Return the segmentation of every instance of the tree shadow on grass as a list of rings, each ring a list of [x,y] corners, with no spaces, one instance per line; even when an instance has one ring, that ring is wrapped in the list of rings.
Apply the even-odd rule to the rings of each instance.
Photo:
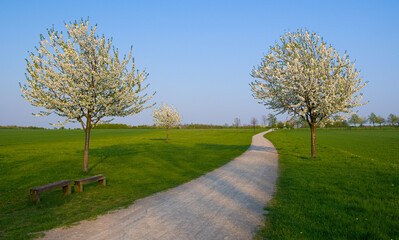
[[[271,147],[263,146],[251,145],[248,150],[253,151],[261,151],[270,152],[274,152],[276,151],[275,148]]]
[[[219,151],[228,150],[236,150],[234,149],[246,150],[248,149],[250,145],[233,145],[217,144],[213,144],[199,143],[201,144],[196,144],[196,146],[204,149],[211,150],[217,150],[215,151],[221,150]]]
[[[90,155],[99,159],[96,163],[89,168],[88,172],[90,172],[94,169],[100,164],[104,162],[106,160],[112,157],[113,157],[134,156],[140,152],[135,146],[136,145],[130,145],[124,144],[126,145],[115,145],[98,148],[94,149],[91,149],[89,155]]]
[[[191,147],[187,147],[167,148],[168,152],[164,147],[153,147],[152,148],[153,144],[137,144],[131,145],[127,144],[107,146],[90,150],[89,155],[97,160],[93,165],[89,167],[89,173],[93,171],[99,165],[111,158],[126,157],[126,156],[134,158],[134,156],[140,153],[145,152],[149,152],[153,158],[161,159],[165,160],[163,162],[171,164],[175,167],[181,167],[181,161],[174,161],[173,155],[179,155],[179,156],[188,154],[189,156],[192,151],[196,152],[207,151],[211,150],[216,152],[223,151],[239,150],[244,152],[248,149],[249,145],[235,145],[213,144],[209,144],[201,143]],[[149,139],[155,141],[166,141],[166,139]],[[173,149],[176,151],[178,152],[174,152]]]

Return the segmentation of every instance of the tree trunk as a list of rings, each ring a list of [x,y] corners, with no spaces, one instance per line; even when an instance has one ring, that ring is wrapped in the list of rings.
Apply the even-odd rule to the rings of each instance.
[[[83,170],[84,172],[88,172],[88,159],[89,147],[90,131],[91,130],[90,126],[86,126],[85,133],[85,144],[84,153]]]
[[[311,134],[311,158],[313,158],[317,156],[316,149],[316,125],[314,124],[310,124]]]
[[[167,137],[166,141],[168,144],[168,129],[170,128],[167,128]]]

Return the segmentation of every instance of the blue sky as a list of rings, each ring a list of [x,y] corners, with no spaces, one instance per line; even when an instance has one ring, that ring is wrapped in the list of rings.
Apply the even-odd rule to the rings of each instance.
[[[234,117],[239,117],[242,123],[249,123],[251,117],[259,118],[272,112],[256,102],[251,95],[249,84],[252,80],[249,74],[254,66],[258,65],[270,46],[286,32],[304,28],[319,34],[339,51],[347,51],[351,59],[356,61],[355,67],[361,70],[361,77],[369,83],[363,90],[365,100],[371,103],[358,109],[360,115],[367,116],[371,111],[386,118],[389,113],[399,114],[398,94],[399,86],[399,13],[399,1],[180,1],[8,1],[0,0],[0,21],[1,27],[0,50],[0,125],[10,125],[52,127],[48,124],[63,120],[55,115],[47,117],[34,117],[31,113],[37,113],[38,109],[22,98],[18,83],[25,83],[26,61],[29,51],[34,51],[34,47],[38,45],[40,35],[53,25],[58,30],[65,31],[64,23],[89,17],[91,24],[98,24],[97,33],[113,39],[113,44],[124,54],[133,46],[133,54],[139,70],[145,69],[149,74],[147,81],[150,85],[147,93],[157,92],[152,102],[172,104],[178,108],[183,117],[183,123],[232,124]],[[123,118],[117,118],[112,122],[132,125],[152,124],[151,110],[147,109],[139,114]],[[68,124],[67,127],[80,127],[76,124]],[[284,120],[286,116],[279,116],[279,120]]]

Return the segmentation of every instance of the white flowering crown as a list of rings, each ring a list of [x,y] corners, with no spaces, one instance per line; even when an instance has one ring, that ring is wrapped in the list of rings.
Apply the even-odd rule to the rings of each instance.
[[[166,104],[162,103],[159,107],[154,109],[153,112],[153,120],[156,125],[160,127],[168,128],[173,127],[179,125],[182,121],[182,119],[179,113],[175,107],[171,106],[171,107]]]
[[[136,70],[131,48],[129,55],[120,60],[118,50],[112,46],[112,40],[106,40],[104,36],[99,36],[95,34],[97,26],[89,28],[89,21],[83,21],[65,24],[67,31],[66,35],[53,29],[48,29],[47,39],[41,34],[39,47],[36,47],[37,54],[30,52],[27,62],[27,84],[20,86],[23,93],[23,97],[35,106],[45,108],[47,111],[40,111],[36,116],[48,115],[54,113],[67,119],[64,123],[58,123],[62,125],[69,121],[77,121],[81,123],[83,128],[90,128],[98,124],[103,117],[133,115],[147,108],[143,104],[153,97],[146,94],[140,95],[149,85],[142,85],[148,74],[144,71],[140,72]],[[130,66],[130,59],[133,59]]]
[[[254,98],[260,100],[260,102],[279,113],[286,113],[302,117],[309,123],[317,125],[324,121],[331,119],[333,114],[338,114],[345,113],[344,117],[351,115],[350,108],[360,106],[367,103],[360,103],[362,96],[358,91],[367,84],[362,82],[358,72],[354,67],[354,63],[351,63],[346,53],[341,56],[331,45],[327,45],[316,33],[311,33],[307,31],[299,30],[293,33],[288,32],[284,36],[280,37],[280,42],[270,47],[270,51],[262,60],[261,64],[253,69],[251,76],[256,79],[250,84]]]

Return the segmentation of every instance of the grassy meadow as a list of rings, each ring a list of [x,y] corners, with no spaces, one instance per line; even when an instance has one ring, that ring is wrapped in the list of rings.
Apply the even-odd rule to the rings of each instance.
[[[84,140],[84,132],[80,130],[38,130],[16,129],[0,129],[0,239],[28,239],[40,236],[42,231],[83,220],[93,218],[110,210],[128,206],[138,199],[181,184],[223,165],[242,153],[249,147],[253,133],[252,129],[234,129],[200,130],[174,129],[169,132],[169,143],[165,142],[166,130],[144,129],[104,129],[92,130],[89,157],[89,173],[83,173],[82,168]],[[39,204],[30,201],[28,189],[62,180],[75,180],[103,173],[107,179],[107,187],[97,187],[96,183],[84,185],[84,193],[73,193],[68,196],[63,196],[62,189],[43,193]]]
[[[279,178],[277,184],[277,191],[273,199],[266,209],[269,213],[266,218],[266,227],[257,234],[260,239],[393,239],[399,239],[399,129],[345,130],[316,130],[318,157],[310,159],[310,130],[302,130],[280,130],[264,136],[273,142],[279,153]]]

